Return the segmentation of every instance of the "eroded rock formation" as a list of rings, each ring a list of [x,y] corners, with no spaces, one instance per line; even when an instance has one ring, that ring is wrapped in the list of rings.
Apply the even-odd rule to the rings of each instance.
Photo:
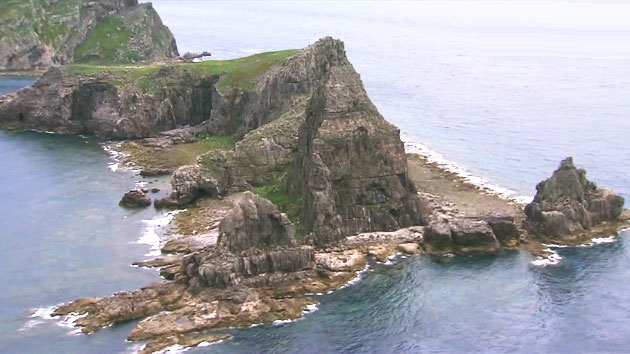
[[[617,220],[621,215],[624,203],[624,199],[613,191],[599,188],[592,182],[586,179],[586,170],[575,168],[572,158],[568,157],[560,163],[559,167],[550,178],[539,183],[536,187],[537,193],[534,199],[525,209],[527,217],[527,225],[534,234],[553,238],[566,239],[575,238],[581,231],[588,230],[593,226],[602,222]]]
[[[198,253],[184,259],[183,265],[190,287],[197,288],[201,286],[218,287],[234,286],[240,284],[243,278],[266,273],[283,272],[294,272],[314,268],[313,248],[309,247],[297,247],[294,235],[294,230],[286,215],[278,211],[277,207],[267,200],[257,196],[250,192],[245,192],[238,199],[235,206],[221,222],[219,239],[216,248]]]

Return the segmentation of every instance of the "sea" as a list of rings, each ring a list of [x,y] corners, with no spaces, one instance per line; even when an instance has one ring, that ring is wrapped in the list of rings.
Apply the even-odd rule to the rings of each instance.
[[[341,39],[373,102],[386,119],[399,127],[409,152],[420,152],[482,186],[521,202],[531,201],[537,183],[550,175],[564,157],[571,156],[599,186],[612,188],[630,199],[630,36],[630,4],[624,1],[447,1],[383,2],[327,1],[321,2],[156,0],[152,4],[175,36],[180,52],[212,51],[212,59],[229,59],[272,50],[302,48],[325,36]],[[213,345],[189,349],[189,353],[505,353],[613,353],[630,351],[630,232],[624,230],[581,247],[551,248],[555,253],[550,259],[539,259],[523,251],[506,251],[494,256],[454,257],[397,256],[385,264],[372,262],[354,283],[330,294],[316,296],[319,306],[300,320],[225,331],[234,337]],[[131,211],[116,205],[125,191],[140,186],[159,186],[165,194],[167,179],[144,179],[125,166],[105,142],[89,136],[62,136],[40,132],[0,132],[0,257],[4,265],[0,277],[0,353],[132,353],[143,344],[124,341],[136,321],[109,327],[91,335],[79,335],[70,320],[50,319],[51,307],[78,297],[110,295],[121,290],[134,289],[160,279],[156,271],[130,266],[155,254],[164,226],[172,216],[149,208]],[[34,83],[33,77],[0,77],[0,96]]]

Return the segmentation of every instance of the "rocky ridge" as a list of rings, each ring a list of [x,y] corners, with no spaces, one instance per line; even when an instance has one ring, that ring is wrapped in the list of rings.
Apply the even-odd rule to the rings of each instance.
[[[150,3],[138,4],[138,0],[100,0],[96,1],[68,0],[7,0],[0,3],[0,71],[19,71],[42,70],[55,66],[74,62],[123,63],[132,63],[173,59],[178,57],[177,48],[172,34],[162,22]]]

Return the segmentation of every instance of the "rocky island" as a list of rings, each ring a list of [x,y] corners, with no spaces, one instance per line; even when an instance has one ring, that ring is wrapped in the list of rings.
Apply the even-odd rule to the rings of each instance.
[[[126,64],[169,60],[179,57],[174,38],[168,28],[162,24],[161,20],[150,3],[138,4],[138,0],[103,0],[95,1],[73,0],[5,0],[0,3],[0,72],[15,72],[43,70],[56,66],[72,63]]]
[[[611,191],[599,189],[567,158],[550,179],[539,184],[537,197],[527,207],[489,194],[421,157],[406,154],[398,129],[386,121],[368,98],[359,76],[346,57],[343,42],[327,37],[304,49],[259,54],[235,60],[193,63],[179,61],[130,67],[75,64],[49,70],[35,85],[0,99],[0,125],[12,129],[34,129],[73,134],[82,133],[123,140],[118,148],[127,155],[126,160],[142,168],[142,175],[172,174],[170,196],[152,201],[157,208],[188,208],[173,218],[176,238],[163,245],[161,257],[135,265],[159,268],[164,280],[138,290],[121,292],[108,297],[83,298],[57,307],[55,316],[79,315],[76,325],[88,334],[113,324],[141,318],[128,340],[148,342],[141,352],[155,352],[173,345],[189,347],[230,337],[217,330],[299,318],[317,303],[310,295],[329,292],[344,286],[366,267],[370,257],[384,263],[397,252],[412,254],[490,254],[520,246],[543,256],[542,242],[581,242],[599,232],[613,233],[630,223],[621,198]],[[122,200],[138,207],[150,203],[142,191],[132,191]]]

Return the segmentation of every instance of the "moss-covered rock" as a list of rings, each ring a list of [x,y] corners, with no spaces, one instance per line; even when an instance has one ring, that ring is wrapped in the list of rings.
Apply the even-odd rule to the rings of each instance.
[[[94,1],[72,0],[5,0],[0,3],[0,71],[17,71],[40,70],[77,61],[108,63],[132,63],[176,58],[178,54],[174,38],[166,26],[162,22],[150,3],[138,4],[137,0],[102,0]]]

